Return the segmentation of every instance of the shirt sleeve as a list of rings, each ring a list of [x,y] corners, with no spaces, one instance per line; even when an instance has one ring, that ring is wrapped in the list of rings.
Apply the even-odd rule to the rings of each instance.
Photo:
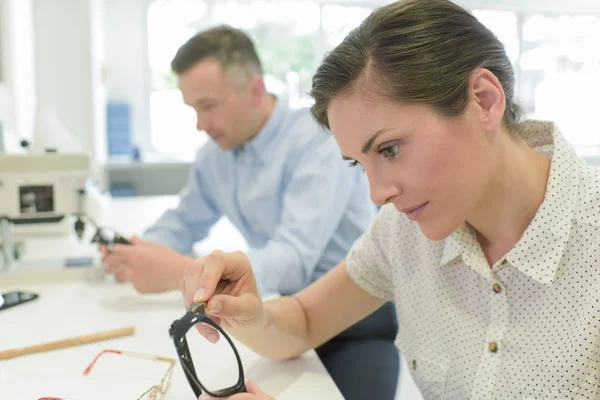
[[[347,269],[350,276],[356,284],[374,296],[389,301],[394,300],[394,291],[392,270],[384,249],[385,243],[389,238],[391,232],[388,225],[391,221],[395,220],[394,215],[396,211],[391,204],[381,209],[374,221],[368,229],[354,244],[346,258]]]
[[[181,254],[192,254],[193,245],[207,236],[211,227],[220,217],[221,213],[214,200],[210,195],[211,191],[204,179],[201,166],[203,157],[201,149],[191,168],[186,185],[180,194],[180,201],[177,207],[168,210],[144,233],[143,238],[147,240],[157,242],[173,249]]]
[[[350,169],[342,159],[338,148],[332,136],[328,136],[316,145],[311,147],[293,168],[290,179],[286,184],[283,196],[282,216],[274,234],[264,247],[250,249],[247,253],[253,267],[261,294],[278,293],[287,294],[294,293],[308,285],[315,269],[332,237],[340,224],[353,192],[363,177],[359,170]]]

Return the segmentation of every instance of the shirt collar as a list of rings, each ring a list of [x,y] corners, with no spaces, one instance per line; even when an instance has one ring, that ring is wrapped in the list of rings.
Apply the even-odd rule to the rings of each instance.
[[[553,281],[570,235],[578,194],[579,178],[579,167],[582,161],[573,148],[562,136],[555,124],[543,121],[528,121],[523,123],[521,134],[526,143],[537,151],[551,158],[551,165],[544,199],[536,214],[521,238],[505,257],[508,263],[528,276],[542,283],[549,284]],[[440,266],[447,264],[460,255],[465,259],[481,252],[474,229],[465,224],[445,240]]]
[[[445,238],[442,256],[439,264],[443,266],[455,260],[456,258],[461,257],[463,262],[482,274],[486,275],[487,263],[482,254],[480,246],[474,229],[467,223],[465,223],[446,239]]]
[[[252,154],[263,163],[267,162],[270,158],[269,147],[275,142],[275,138],[286,115],[289,108],[289,100],[287,95],[278,95],[275,100],[275,104],[270,116],[265,124],[255,137],[244,145],[240,151],[244,152],[248,152]]]

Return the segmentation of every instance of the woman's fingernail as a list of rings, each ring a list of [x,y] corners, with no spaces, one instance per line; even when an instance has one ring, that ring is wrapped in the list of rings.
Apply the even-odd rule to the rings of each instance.
[[[206,393],[205,395],[204,393],[200,395],[198,399],[199,400],[210,400],[210,398]]]
[[[204,288],[199,288],[195,294],[194,297],[194,301],[202,301],[204,300],[205,290]]]
[[[218,339],[218,336],[214,333],[209,333],[207,337],[210,342],[213,343],[217,343]]]
[[[207,311],[208,313],[215,314],[221,311],[222,309],[222,302],[217,300],[216,300],[209,304],[209,307]]]

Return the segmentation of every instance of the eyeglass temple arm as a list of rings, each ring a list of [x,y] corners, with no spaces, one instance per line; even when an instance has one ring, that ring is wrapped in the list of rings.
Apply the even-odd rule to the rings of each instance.
[[[171,358],[163,357],[134,352],[107,349],[100,352],[83,372],[84,375],[88,375],[91,370],[102,354],[108,353],[119,354],[133,357],[140,358],[157,361],[167,362],[174,366],[175,360]]]
[[[103,354],[108,353],[118,354],[122,354],[122,352],[117,350],[113,350],[107,349],[109,350],[104,350],[99,353],[83,372],[84,375],[88,375],[91,370],[97,361]]]

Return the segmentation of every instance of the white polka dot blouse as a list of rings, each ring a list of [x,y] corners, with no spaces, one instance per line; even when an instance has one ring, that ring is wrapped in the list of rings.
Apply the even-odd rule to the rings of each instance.
[[[407,360],[409,369],[425,399],[600,399],[600,169],[586,165],[561,135],[553,123],[538,121],[524,122],[523,137],[530,146],[552,159],[545,197],[534,218],[517,244],[490,268],[473,231],[467,224],[442,241],[428,241],[416,224],[390,205],[383,207],[367,232],[355,243],[346,260],[349,274],[358,285],[375,296],[395,301],[399,325],[396,343]]]

